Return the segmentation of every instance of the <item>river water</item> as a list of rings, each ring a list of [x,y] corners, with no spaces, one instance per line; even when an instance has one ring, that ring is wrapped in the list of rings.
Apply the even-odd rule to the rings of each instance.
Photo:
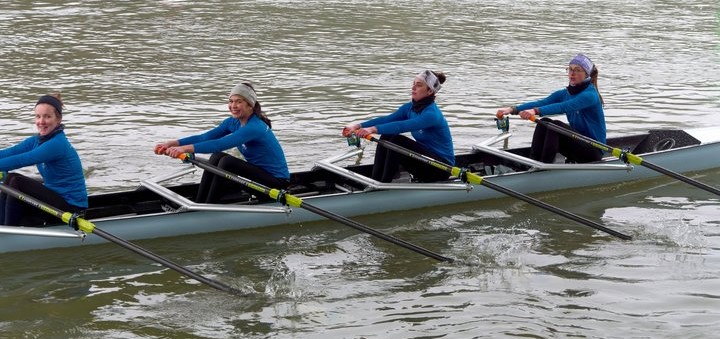
[[[448,79],[437,100],[450,123],[458,153],[496,133],[492,118],[495,108],[543,96],[566,85],[565,64],[577,52],[587,53],[598,65],[610,137],[659,128],[688,128],[716,125],[720,94],[718,6],[716,1],[509,1],[155,1],[4,1],[0,15],[0,147],[6,147],[35,132],[31,110],[37,96],[58,89],[64,93],[66,131],[81,156],[91,193],[137,187],[139,180],[177,169],[177,162],[151,153],[156,142],[206,130],[226,116],[226,94],[241,78],[253,81],[293,170],[310,169],[314,161],[346,149],[339,132],[345,124],[389,112],[409,99],[412,76],[425,68],[446,72]],[[15,338],[271,338],[469,338],[473,337],[696,338],[713,337],[720,329],[720,199],[716,196],[667,178],[550,193],[535,197],[636,237],[631,242],[614,239],[513,199],[363,217],[356,220],[459,260],[458,264],[441,264],[329,222],[137,242],[144,247],[251,294],[242,298],[233,298],[187,279],[113,245],[104,245],[0,255],[0,337]],[[533,125],[513,120],[511,146],[528,145]],[[691,174],[697,179],[718,187],[720,170]]]

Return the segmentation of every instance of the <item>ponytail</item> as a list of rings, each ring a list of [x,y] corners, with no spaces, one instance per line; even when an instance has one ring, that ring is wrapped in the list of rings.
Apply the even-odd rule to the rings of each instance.
[[[601,105],[604,106],[604,101],[601,94],[600,94],[597,82],[598,74],[597,66],[596,68],[594,65],[591,74],[591,80],[597,92],[601,102]]]
[[[268,125],[269,128],[272,128],[271,124],[271,120],[262,112],[261,105],[259,102],[256,102],[253,108],[253,114],[257,116],[264,122]]]
[[[272,128],[270,119],[262,112],[261,103],[260,105],[259,101],[255,101],[252,114],[258,116],[261,120],[267,124],[269,128]],[[250,88],[254,93],[255,91],[254,87],[251,82],[247,81],[240,83]]]

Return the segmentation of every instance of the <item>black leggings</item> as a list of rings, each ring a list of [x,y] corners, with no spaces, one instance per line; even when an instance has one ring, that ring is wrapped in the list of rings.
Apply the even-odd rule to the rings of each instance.
[[[213,153],[208,162],[212,165],[268,187],[278,189],[286,189],[289,185],[289,181],[284,179],[276,178],[264,170],[245,161],[225,153]],[[204,171],[197,193],[196,202],[201,203],[217,203],[226,195],[234,192],[238,190],[244,190],[259,197],[260,200],[267,201],[271,199],[260,192],[247,188],[240,184],[225,178],[216,175],[209,171]]]
[[[37,208],[4,193],[0,193],[0,221],[3,225],[16,226],[43,226],[47,224],[58,224],[63,222],[59,218],[42,211]],[[81,208],[68,204],[59,194],[43,185],[41,182],[17,173],[9,173],[4,182],[5,185],[12,187],[26,195],[33,197],[48,205],[64,211],[77,212],[81,210]]]
[[[558,152],[567,158],[567,162],[582,163],[597,161],[601,160],[603,152],[585,143],[577,141],[572,138],[556,132],[548,128],[541,124],[537,124],[533,136],[531,150],[531,158],[544,163],[553,163]],[[547,118],[542,118],[542,120],[565,128],[571,130],[573,129],[564,122]]]
[[[375,155],[374,164],[372,172],[372,178],[381,182],[391,182],[399,170],[399,164],[407,171],[412,174],[415,179],[421,182],[431,182],[447,180],[451,174],[445,171],[432,166],[413,158],[397,153],[378,144]],[[380,140],[386,140],[392,143],[432,158],[440,162],[445,162],[441,158],[432,152],[426,149],[414,140],[402,135],[382,135]]]

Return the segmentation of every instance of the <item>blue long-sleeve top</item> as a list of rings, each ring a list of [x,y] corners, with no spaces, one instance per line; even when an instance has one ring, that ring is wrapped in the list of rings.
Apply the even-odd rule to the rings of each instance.
[[[442,158],[448,164],[454,166],[455,160],[452,137],[450,131],[447,121],[435,102],[432,103],[419,112],[412,111],[412,101],[402,105],[393,113],[389,115],[376,118],[361,123],[361,127],[369,127],[376,126],[378,134],[398,134],[406,132],[410,132],[416,142],[430,150]]]
[[[215,153],[236,147],[248,162],[268,172],[274,177],[289,180],[290,175],[283,150],[275,135],[267,124],[255,115],[251,115],[244,127],[237,118],[229,117],[216,127],[202,134],[182,138],[178,140],[180,146],[193,144],[196,153]]]
[[[82,165],[78,154],[72,146],[63,131],[61,131],[41,144],[38,135],[31,136],[15,146],[0,150],[0,171],[8,171],[32,165],[36,166],[42,177],[44,185],[64,198],[67,203],[80,208],[88,208],[87,192]],[[41,200],[43,197],[35,197]]]
[[[567,89],[561,89],[540,100],[524,103],[516,107],[518,111],[535,108],[539,108],[540,116],[545,116],[565,113],[570,126],[576,131],[581,134],[602,143],[606,143],[606,127],[603,108],[599,95],[594,85],[591,82],[584,90],[575,95],[571,95]]]

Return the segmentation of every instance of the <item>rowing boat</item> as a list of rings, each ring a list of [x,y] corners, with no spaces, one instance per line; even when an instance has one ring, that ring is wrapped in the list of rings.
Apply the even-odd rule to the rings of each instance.
[[[194,172],[196,168],[188,164],[182,164],[177,172],[141,181],[139,188],[120,192],[91,195],[85,217],[99,227],[127,240],[134,240],[226,231],[286,224],[300,224],[324,219],[319,215],[240,192],[217,204],[200,204],[192,201],[199,184],[163,184]],[[316,162],[313,169],[292,174],[292,184],[288,192],[322,209],[347,217],[476,201],[503,197],[502,193],[463,182],[458,178],[438,183],[416,183],[404,172],[391,183],[381,183],[370,178],[371,165],[341,166],[337,163],[361,157],[364,147],[352,147],[345,152]],[[458,155],[456,165],[483,176],[485,180],[527,194],[637,180],[658,176],[657,172],[622,162],[614,157],[607,157],[596,163],[584,164],[568,164],[560,157],[552,164],[541,163],[528,158],[529,148],[507,149],[507,141],[513,133],[503,132],[473,146],[471,152]],[[686,130],[652,130],[643,134],[608,139],[608,144],[630,152],[676,172],[693,172],[720,167],[720,126]],[[103,243],[104,239],[73,230],[66,225],[57,224],[41,228],[0,226],[0,253]]]

